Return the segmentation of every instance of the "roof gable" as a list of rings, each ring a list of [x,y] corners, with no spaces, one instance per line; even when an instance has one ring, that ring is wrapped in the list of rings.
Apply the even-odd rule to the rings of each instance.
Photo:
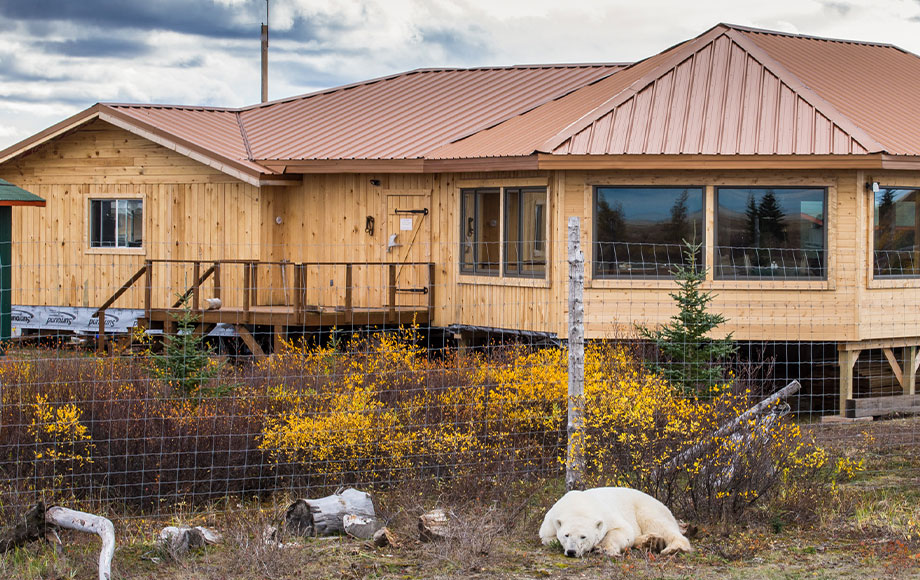
[[[508,150],[504,134],[519,134],[526,120],[512,119],[488,135],[480,135],[477,142],[455,143],[436,152],[439,157],[500,154],[527,155],[536,152],[564,155],[695,154],[711,155],[860,154],[883,151],[883,146],[744,35],[729,25],[719,25],[705,34],[617,74],[606,87],[610,90],[605,100],[574,121],[563,125],[552,135],[536,133],[517,143],[517,149]],[[538,119],[552,108],[564,110],[590,89],[586,88],[526,114]]]

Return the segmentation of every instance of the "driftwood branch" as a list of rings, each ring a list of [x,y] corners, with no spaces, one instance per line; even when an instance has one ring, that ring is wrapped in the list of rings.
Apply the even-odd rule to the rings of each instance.
[[[115,542],[114,527],[111,521],[104,517],[57,506],[53,506],[46,511],[44,515],[45,522],[67,529],[99,535],[102,541],[102,547],[99,559],[99,580],[111,580],[111,565],[114,554]]]
[[[703,441],[687,449],[679,454],[666,464],[663,469],[671,469],[699,453],[709,441],[731,432],[735,429],[743,422],[755,415],[762,412],[778,400],[790,396],[799,390],[801,386],[797,380],[793,380],[783,388],[773,394],[755,405],[737,417],[727,423],[710,435]]]

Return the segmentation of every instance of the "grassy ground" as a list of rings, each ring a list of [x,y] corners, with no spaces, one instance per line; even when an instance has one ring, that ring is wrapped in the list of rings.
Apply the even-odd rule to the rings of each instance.
[[[389,526],[402,543],[399,547],[374,548],[370,543],[348,538],[299,540],[299,545],[282,548],[262,542],[263,532],[283,510],[285,502],[279,498],[275,506],[225,505],[203,513],[183,513],[164,520],[125,519],[116,521],[118,540],[113,577],[123,579],[338,579],[581,578],[588,579],[753,578],[920,578],[920,422],[914,418],[884,421],[810,426],[822,445],[864,457],[866,470],[843,488],[833,509],[821,511],[820,519],[801,524],[794,513],[773,512],[765,508],[754,515],[751,522],[701,528],[693,541],[696,553],[662,559],[636,550],[619,559],[593,554],[583,559],[571,559],[539,544],[536,535],[543,513],[559,493],[558,485],[520,485],[519,489],[502,497],[483,497],[478,489],[438,499],[436,492],[406,489],[376,497],[381,511],[390,518]],[[0,578],[44,579],[95,578],[98,540],[70,532],[62,534],[63,548],[37,543],[0,557]],[[170,523],[214,526],[224,534],[224,542],[175,559],[160,552],[152,541],[160,527]],[[416,516],[436,504],[449,508],[455,517],[457,534],[450,541],[430,544],[416,542]]]

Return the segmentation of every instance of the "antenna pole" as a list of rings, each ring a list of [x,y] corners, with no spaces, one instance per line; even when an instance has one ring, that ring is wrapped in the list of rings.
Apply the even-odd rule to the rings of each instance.
[[[266,0],[266,22],[261,27],[261,102],[268,102],[268,45],[269,47],[268,34],[269,4],[269,0]]]

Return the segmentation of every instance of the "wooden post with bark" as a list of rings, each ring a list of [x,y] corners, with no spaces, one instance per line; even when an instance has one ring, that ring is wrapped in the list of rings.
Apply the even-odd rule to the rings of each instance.
[[[584,416],[584,258],[580,242],[580,223],[578,217],[570,217],[568,224],[568,252],[569,274],[568,313],[568,399],[567,432],[566,484],[568,490],[583,488],[583,480],[585,468],[584,449],[585,445]]]

